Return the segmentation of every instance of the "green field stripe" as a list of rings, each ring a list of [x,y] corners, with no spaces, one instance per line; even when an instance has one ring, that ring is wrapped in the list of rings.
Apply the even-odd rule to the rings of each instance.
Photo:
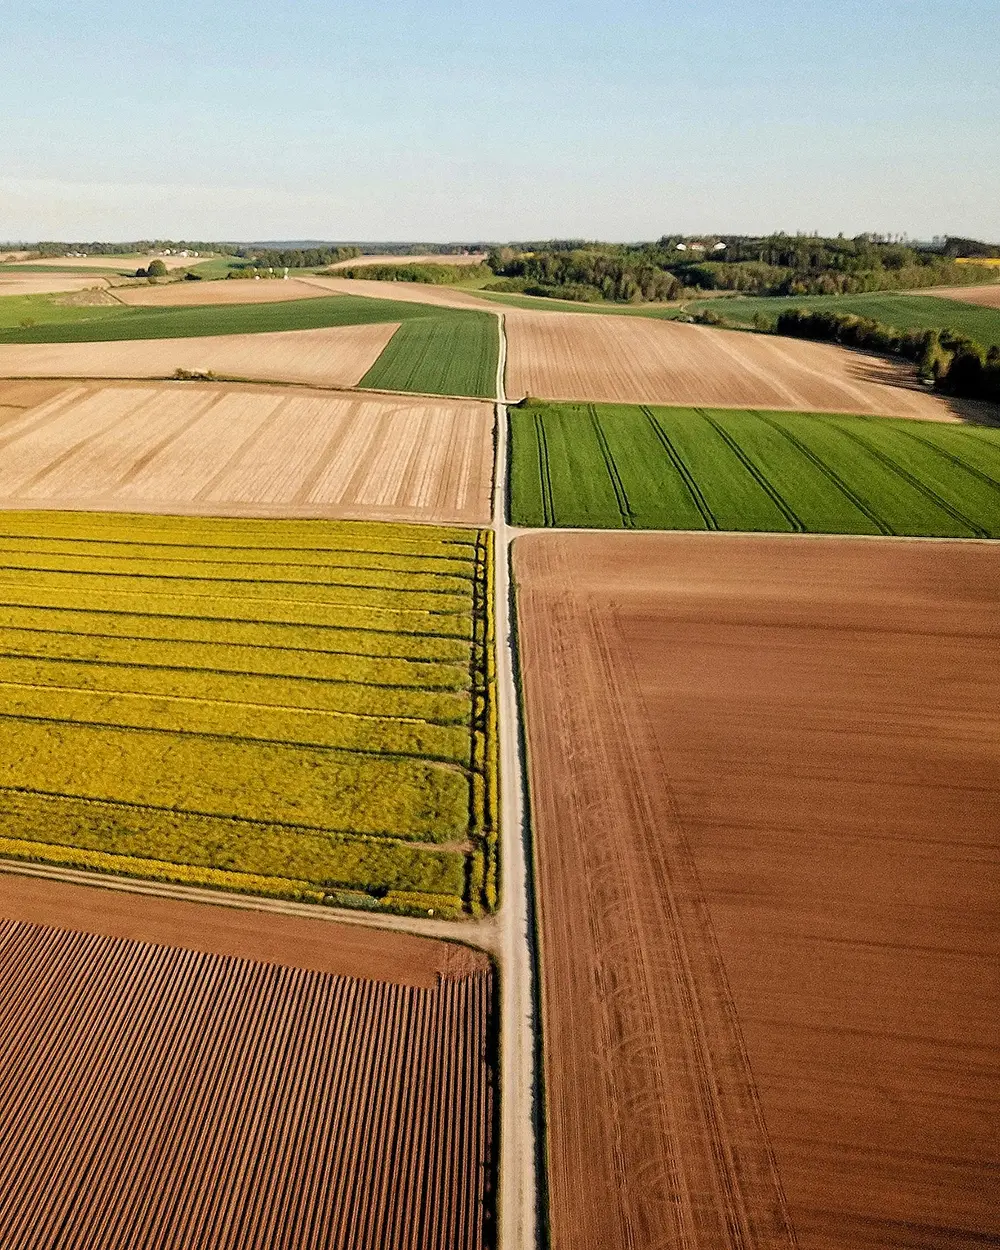
[[[291,877],[321,886],[342,886],[372,891],[415,889],[463,897],[466,856],[450,850],[413,846],[398,840],[320,830],[302,825],[178,811],[174,807],[124,803],[32,789],[0,787],[0,815],[4,834],[50,848],[38,857],[59,862],[53,844],[98,851],[112,850],[122,856],[266,876]],[[148,875],[138,862],[136,875]]]
[[[931,449],[964,472],[971,474],[992,489],[1000,491],[1000,478],[987,471],[983,466],[956,452],[962,450],[961,446],[953,441],[949,444],[940,443],[926,437],[923,429],[919,434],[913,429],[896,426],[895,430],[897,434],[918,442]]]
[[[713,422],[720,428],[724,428],[738,444],[759,473],[789,505],[806,529],[813,532],[870,534],[884,532],[881,523],[874,522],[827,471],[779,429],[772,426],[755,412],[714,410]]]
[[[855,508],[865,516],[879,532],[889,535],[894,533],[893,529],[873,506],[855,491],[811,443],[813,432],[810,426],[804,423],[799,431],[795,432],[786,423],[758,412],[757,416],[760,420],[783,436],[799,453],[805,457],[838,489]]]
[[[363,684],[353,681],[329,681],[316,677],[260,675],[102,659],[45,658],[9,654],[0,641],[0,684],[57,687],[180,698],[245,705],[308,710],[324,713],[418,721],[442,726],[469,725],[471,705],[468,691],[442,691]]]
[[[491,398],[494,392],[499,346],[495,318],[491,313],[470,311],[444,316],[431,315],[419,320],[404,321],[359,384],[362,388],[474,397]]]
[[[536,415],[534,420],[538,462],[538,471],[543,525],[555,526],[555,510],[549,452],[544,421],[540,415]]]
[[[80,608],[68,594],[68,604],[40,603],[4,603],[0,595],[0,626],[20,627],[93,636],[108,635],[154,641],[235,646],[281,651],[295,650],[318,655],[343,654],[433,662],[466,662],[471,634],[459,636],[371,627],[370,621],[352,625],[310,625],[231,618],[147,613],[92,607]]]
[[[692,524],[691,528],[703,528],[709,530],[715,530],[719,528],[717,521],[707,500],[694,476],[690,471],[682,456],[653,412],[648,406],[640,406],[639,410],[660,447],[666,454],[670,465],[697,514],[698,523]],[[648,474],[654,461],[646,460],[646,470]],[[682,507],[669,510],[680,512]]]
[[[588,414],[595,437],[599,446],[604,465],[612,484],[623,528],[630,529],[635,528],[635,522],[627,491],[610,446],[606,433],[593,405],[588,405]]]
[[[349,652],[315,652],[299,648],[259,647],[185,641],[162,641],[108,634],[84,634],[77,631],[48,631],[8,625],[0,629],[0,657],[40,661],[69,661],[81,664],[102,664],[152,668],[183,673],[218,673],[234,676],[272,678],[296,682],[334,684],[374,690],[405,690],[449,693],[469,689],[469,676],[462,664],[361,655]]]
[[[599,441],[585,405],[566,405],[542,412],[548,450],[553,499],[553,523],[560,526],[577,527],[601,526],[619,528],[622,523],[620,504],[610,477]]]
[[[753,480],[769,498],[787,522],[793,532],[806,532],[806,525],[775,486],[767,475],[744,450],[740,443],[710,411],[698,408],[693,410],[704,419],[724,442]],[[723,410],[715,410],[717,415],[721,415]]]
[[[962,483],[955,468],[942,458],[935,456],[932,449],[910,441],[895,432],[892,426],[870,429],[860,425],[854,429],[843,428],[844,435],[903,478],[975,536],[983,538],[1000,535],[1000,503],[994,490],[983,501],[983,485],[969,475],[967,482]],[[974,520],[972,516],[996,517],[992,531]]]
[[[468,780],[460,770],[427,761],[395,756],[377,756],[324,749],[103,724],[96,725],[4,715],[0,722],[0,786],[163,807],[226,818],[237,817],[426,842],[456,842],[466,837],[468,817]]]
[[[915,536],[929,534],[957,537],[970,537],[975,532],[968,523],[940,504],[934,494],[907,475],[888,457],[879,457],[861,450],[850,436],[850,419],[772,413],[769,418],[772,423],[794,432],[843,477],[849,476],[857,492],[863,492],[868,502],[894,534]]]

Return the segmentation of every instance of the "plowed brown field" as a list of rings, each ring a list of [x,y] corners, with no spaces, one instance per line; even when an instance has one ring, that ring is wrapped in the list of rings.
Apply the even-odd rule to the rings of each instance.
[[[378,299],[400,301],[497,313],[506,311],[473,294],[450,288],[427,284],[355,279],[332,278],[317,276],[300,279],[301,283],[311,285],[326,295],[334,293],[362,296]]]
[[[1000,563],[992,546],[971,543],[807,538],[581,534],[524,536],[514,546],[538,883],[552,1250],[626,1247],[970,1250],[1000,1241],[996,1126],[1000,1113],[998,866],[1000,858],[1000,663],[997,658]]]
[[[135,306],[187,306],[279,302],[305,298],[322,297],[330,293],[298,280],[288,279],[262,280],[221,280],[194,282],[184,281],[171,282],[164,285],[144,285],[115,287],[115,294],[122,303]]]
[[[1000,308],[1000,282],[992,284],[971,287],[939,288],[919,293],[945,298],[992,308]]]
[[[506,391],[513,398],[528,394],[540,398],[737,407],[935,417],[948,413],[946,402],[918,388],[912,370],[869,355],[826,344],[633,317],[519,311],[505,317],[508,340]]]
[[[479,1250],[492,1241],[492,974],[485,957],[415,938],[356,929],[346,940],[372,946],[380,980],[358,973],[356,948],[341,971],[336,952],[343,926],[312,921],[312,946],[303,962],[284,919],[253,915],[248,944],[264,948],[262,960],[216,950],[217,909],[145,899],[121,902],[109,892],[0,878],[0,1017],[4,1069],[0,1089],[0,1241],[6,1250],[322,1250],[334,1246],[376,1250]],[[155,942],[118,934],[121,928],[153,928]],[[158,944],[175,931],[184,945]],[[149,925],[140,918],[144,906],[156,914]],[[213,918],[199,929],[199,912]]]
[[[252,379],[334,386],[355,386],[365,375],[399,326],[393,323],[252,334],[169,339],[49,344],[0,345],[0,376],[15,377],[110,378],[171,378],[178,368]]]
[[[373,398],[236,386],[184,384],[97,386],[29,382],[0,384],[0,446],[0,507],[44,507],[266,516],[275,515],[485,524],[489,521],[493,450],[493,414],[490,405],[468,401]]]

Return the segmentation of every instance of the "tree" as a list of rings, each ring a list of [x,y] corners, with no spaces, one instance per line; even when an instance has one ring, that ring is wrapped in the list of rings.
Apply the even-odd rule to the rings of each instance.
[[[154,258],[149,264],[146,270],[146,276],[154,278],[163,277],[168,273],[167,268],[163,260],[159,258]]]

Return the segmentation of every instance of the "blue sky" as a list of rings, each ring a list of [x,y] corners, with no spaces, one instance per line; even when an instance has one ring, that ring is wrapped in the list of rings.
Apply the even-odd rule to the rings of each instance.
[[[923,237],[948,232],[1000,239],[1000,0],[689,0],[459,4],[450,0],[289,2],[206,0],[142,7],[116,0],[0,0],[0,240],[157,237],[390,239],[651,238],[668,231],[893,231]]]

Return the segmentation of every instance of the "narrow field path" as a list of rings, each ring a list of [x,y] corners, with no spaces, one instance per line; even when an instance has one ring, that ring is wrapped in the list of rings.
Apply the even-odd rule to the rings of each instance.
[[[507,523],[508,420],[505,393],[506,339],[503,314],[498,315],[500,348],[497,371],[497,426],[492,530],[495,536],[495,613],[497,648],[501,794],[501,906],[499,911],[501,963],[501,1119],[498,1222],[500,1250],[531,1250],[540,1243],[538,1164],[540,1159],[537,1117],[541,1104],[536,1065],[537,1013],[533,953],[535,941],[532,911],[529,905],[529,833],[522,764],[519,698],[515,678],[516,659],[510,595],[510,546],[514,533]]]

